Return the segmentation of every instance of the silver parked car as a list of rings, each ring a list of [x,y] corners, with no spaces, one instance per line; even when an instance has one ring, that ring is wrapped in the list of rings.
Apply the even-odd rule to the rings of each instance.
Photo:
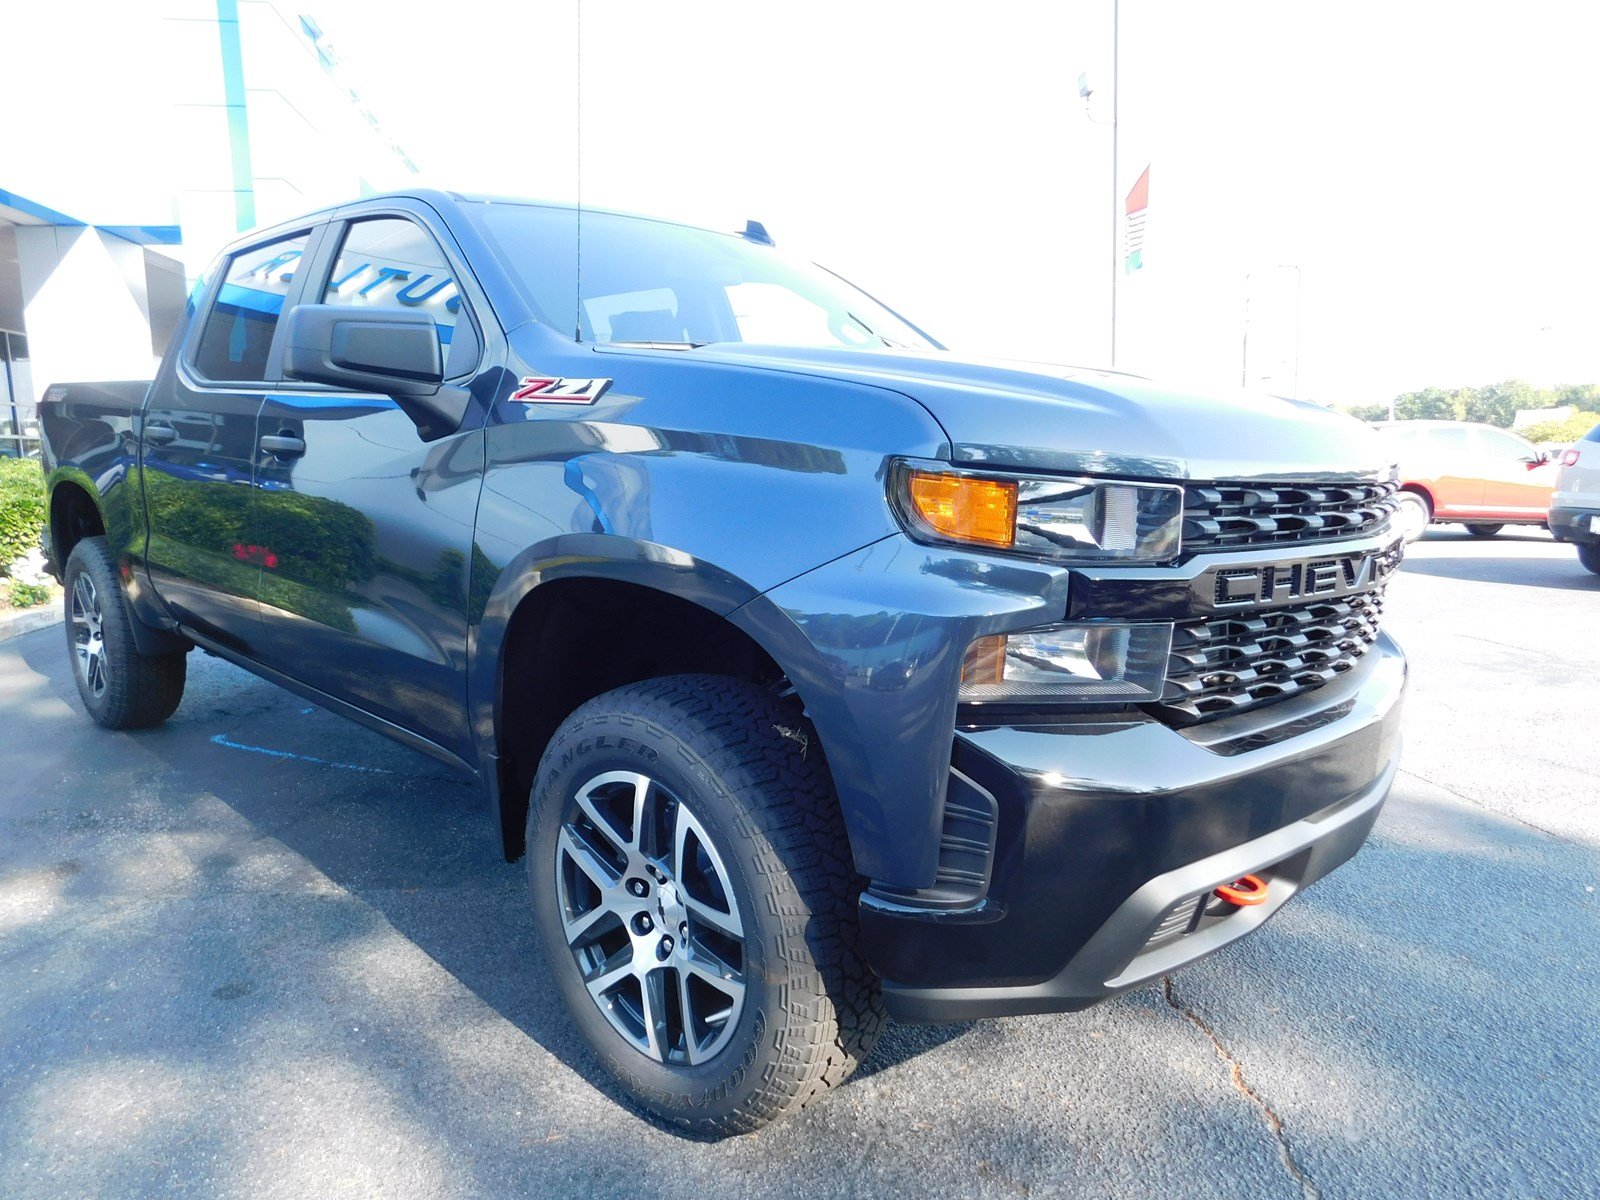
[[[1560,467],[1551,500],[1548,528],[1558,540],[1575,543],[1580,563],[1590,571],[1600,575],[1600,424],[1581,440],[1573,443],[1560,457]]]

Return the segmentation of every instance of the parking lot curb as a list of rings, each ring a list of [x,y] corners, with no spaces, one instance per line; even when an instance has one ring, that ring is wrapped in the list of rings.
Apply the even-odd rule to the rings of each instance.
[[[62,607],[57,596],[50,601],[39,607],[0,614],[0,642],[42,629],[61,624],[64,619]]]

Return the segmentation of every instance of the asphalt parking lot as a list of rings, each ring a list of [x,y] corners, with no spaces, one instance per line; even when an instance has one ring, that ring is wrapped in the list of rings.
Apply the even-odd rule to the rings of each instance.
[[[1348,867],[1308,891],[1256,936],[1169,980],[1082,1014],[935,1028],[892,1027],[870,1067],[821,1105],[757,1135],[712,1145],[685,1141],[649,1126],[612,1098],[540,976],[519,867],[502,862],[476,795],[439,766],[215,660],[193,655],[185,703],[165,728],[132,736],[99,732],[80,711],[58,628],[0,643],[0,1195],[253,1197],[1063,1195],[1149,1197],[1600,1196],[1600,580],[1541,532],[1477,541],[1445,529],[1417,543],[1392,587],[1388,622],[1414,664],[1402,775],[1372,842]]]

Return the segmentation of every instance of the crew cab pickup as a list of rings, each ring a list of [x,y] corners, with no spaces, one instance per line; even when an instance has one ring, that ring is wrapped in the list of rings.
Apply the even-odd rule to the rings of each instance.
[[[1343,415],[1269,398],[1201,396],[1118,373],[963,358],[840,277],[782,253],[757,223],[730,235],[624,214],[424,192],[370,198],[241,237],[208,269],[153,383],[52,385],[41,403],[52,563],[66,585],[67,647],[88,713],[114,730],[162,722],[178,707],[192,647],[223,658],[475,776],[508,862],[523,856],[543,959],[527,986],[557,988],[583,1035],[637,1105],[702,1136],[749,1131],[839,1084],[869,1051],[885,1015],[926,1022],[1075,1009],[1151,981],[1250,932],[1362,845],[1395,777],[1405,660],[1380,626],[1385,582],[1400,560],[1393,470],[1376,435]]]

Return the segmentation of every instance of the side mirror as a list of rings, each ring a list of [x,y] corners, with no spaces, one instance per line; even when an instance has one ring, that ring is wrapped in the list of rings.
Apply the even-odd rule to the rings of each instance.
[[[468,398],[464,390],[443,387],[442,347],[436,322],[429,313],[335,305],[304,304],[293,307],[284,319],[284,374],[287,378],[392,397],[429,441],[456,430],[464,416]]]
[[[1522,459],[1530,471],[1540,466],[1544,465],[1550,460],[1544,452],[1535,450],[1531,455],[1525,455]]]

